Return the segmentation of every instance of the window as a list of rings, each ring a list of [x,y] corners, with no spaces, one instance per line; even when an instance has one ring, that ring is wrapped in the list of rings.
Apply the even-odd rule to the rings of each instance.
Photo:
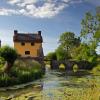
[[[34,43],[32,41],[31,46],[34,46]]]
[[[30,51],[25,51],[25,55],[30,55]]]
[[[26,44],[23,42],[20,44],[23,46]]]

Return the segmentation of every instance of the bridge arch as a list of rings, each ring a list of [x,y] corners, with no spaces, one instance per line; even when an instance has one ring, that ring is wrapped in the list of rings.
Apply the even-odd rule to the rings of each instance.
[[[63,61],[51,60],[50,66],[51,64],[51,69],[59,69],[59,67],[62,63],[65,67],[65,70],[68,71],[68,70],[72,71],[75,64],[76,66],[77,64],[78,69],[88,69],[88,70],[93,68],[93,67],[90,62],[86,61],[78,61],[80,62],[74,61]]]

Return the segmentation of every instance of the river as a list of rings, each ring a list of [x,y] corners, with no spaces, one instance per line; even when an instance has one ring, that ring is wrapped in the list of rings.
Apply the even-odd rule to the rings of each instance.
[[[80,92],[82,96],[83,95],[87,95],[83,93],[88,90],[89,90],[90,94],[91,92],[91,85],[96,82],[98,84],[100,84],[100,76],[95,76],[90,74],[82,75],[66,75],[65,73],[57,71],[51,70],[47,68],[46,71],[46,72],[45,76],[41,79],[37,80],[30,85],[26,86],[25,88],[14,90],[9,90],[9,89],[3,92],[2,90],[0,93],[0,100],[85,100],[83,99],[73,99],[70,97],[76,96],[75,98],[79,95],[80,98]],[[98,91],[100,91],[99,89],[98,87]],[[96,99],[92,99],[90,100],[94,100]],[[92,84],[91,82],[92,79]],[[87,100],[89,99],[84,99]],[[71,99],[68,99],[69,98]]]

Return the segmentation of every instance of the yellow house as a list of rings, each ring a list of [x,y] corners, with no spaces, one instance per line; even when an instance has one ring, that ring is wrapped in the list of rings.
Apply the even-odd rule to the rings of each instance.
[[[34,58],[38,57],[43,58],[44,57],[42,45],[43,40],[41,35],[41,31],[39,31],[36,33],[18,33],[18,31],[16,30],[14,30],[14,34],[13,39],[14,43],[14,47],[17,51],[20,56],[23,57],[29,57]]]

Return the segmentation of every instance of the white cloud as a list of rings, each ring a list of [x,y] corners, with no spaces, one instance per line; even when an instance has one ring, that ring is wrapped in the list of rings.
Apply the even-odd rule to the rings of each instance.
[[[35,5],[27,5],[26,8],[26,12],[27,10],[26,14],[27,14],[34,17],[42,17],[40,18],[48,17],[49,18],[54,16],[60,12],[60,11],[64,9],[65,5],[66,4],[62,4],[57,6],[55,4],[51,3],[44,3],[44,5],[40,7],[37,8]]]
[[[15,4],[21,1],[19,0],[8,0],[8,3],[11,4]]]
[[[11,15],[15,14],[28,16],[32,17],[41,18],[50,18],[57,15],[58,14],[65,8],[69,5],[73,3],[77,3],[81,1],[82,0],[7,0],[7,1],[6,3],[12,6],[13,8],[14,6],[14,9],[10,9],[2,8],[0,10],[0,15]]]
[[[20,7],[25,7],[27,5],[33,4],[32,5],[36,3],[37,3],[38,0],[19,0],[21,1],[16,4],[16,5]]]
[[[33,4],[37,2],[39,0],[8,0],[8,3],[14,5],[16,4],[17,6],[22,7],[26,6],[28,4]]]
[[[0,8],[0,15],[6,15],[7,16],[8,15],[17,14],[19,13],[15,10],[11,9]]]

